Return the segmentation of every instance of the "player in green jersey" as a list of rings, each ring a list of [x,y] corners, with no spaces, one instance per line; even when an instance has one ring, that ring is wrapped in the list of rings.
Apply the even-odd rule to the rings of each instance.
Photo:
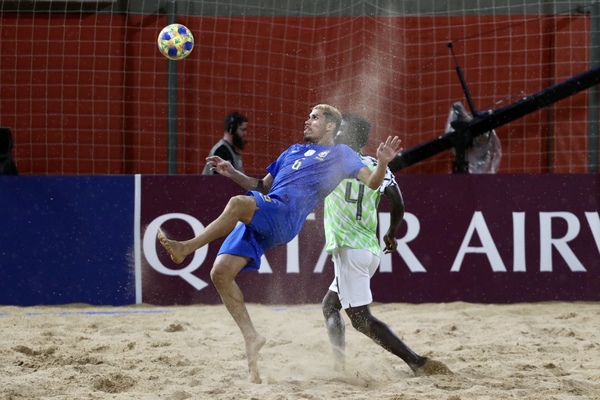
[[[347,179],[341,182],[325,200],[324,222],[327,253],[331,253],[335,269],[335,277],[321,305],[334,355],[335,366],[339,369],[343,368],[345,361],[345,324],[340,312],[343,307],[350,320],[353,327],[370,338],[385,349],[402,359],[416,375],[449,374],[452,372],[442,363],[419,355],[410,349],[386,324],[373,316],[369,306],[373,299],[370,287],[370,279],[379,266],[381,250],[376,232],[378,204],[382,193],[390,200],[392,208],[389,228],[383,238],[385,243],[384,253],[396,251],[397,245],[395,234],[404,214],[404,204],[402,196],[393,174],[388,168],[383,182],[378,190],[371,190],[356,179]],[[346,144],[358,153],[365,165],[373,170],[377,164],[377,159],[360,153],[367,142],[371,126],[367,120],[356,114],[344,114],[340,130],[335,139],[336,143]]]

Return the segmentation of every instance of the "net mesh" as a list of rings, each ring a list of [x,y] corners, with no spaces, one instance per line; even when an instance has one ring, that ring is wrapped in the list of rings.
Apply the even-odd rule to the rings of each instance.
[[[265,174],[265,167],[291,144],[302,141],[303,125],[313,104],[330,103],[344,112],[357,112],[370,120],[373,127],[367,151],[373,153],[378,143],[391,133],[401,136],[405,150],[443,134],[451,105],[465,99],[447,43],[451,42],[478,111],[495,110],[590,69],[591,3],[532,1],[390,2],[349,1],[179,1],[175,3],[176,21],[187,26],[195,36],[195,48],[186,59],[174,62],[177,80],[176,119],[178,174],[200,174],[208,151],[223,135],[223,118],[234,109],[249,117],[248,144],[242,156],[248,174]],[[21,174],[164,174],[167,169],[167,132],[168,128],[167,61],[157,50],[156,37],[169,20],[167,2],[140,0],[136,1],[3,1],[0,11],[0,125],[10,127],[15,141],[14,156]],[[495,129],[503,150],[499,173],[572,173],[587,172],[589,94],[584,91]],[[399,173],[448,173],[454,158],[452,151],[444,151],[405,169]]]

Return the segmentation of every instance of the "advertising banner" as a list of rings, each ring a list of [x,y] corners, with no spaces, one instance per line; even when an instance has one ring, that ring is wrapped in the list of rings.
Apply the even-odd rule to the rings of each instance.
[[[399,246],[395,254],[383,255],[380,268],[371,281],[374,299],[381,302],[445,302],[456,301],[502,303],[561,300],[600,300],[600,179],[593,175],[500,175],[401,175],[397,176],[406,204],[406,214],[397,235]],[[141,302],[162,305],[204,303],[220,303],[220,299],[210,280],[210,269],[223,239],[218,240],[199,250],[179,265],[173,263],[156,240],[156,231],[160,227],[172,238],[180,240],[192,238],[221,213],[231,196],[245,193],[240,187],[223,177],[203,176],[183,176],[179,177],[143,176],[141,180],[140,234],[142,251],[141,264]],[[321,209],[317,209],[307,220],[301,233],[290,244],[267,251],[259,272],[241,272],[236,281],[243,291],[247,302],[292,304],[320,302],[333,276],[333,266],[325,251]],[[389,217],[389,206],[383,197],[379,211],[380,235],[385,231]]]
[[[136,296],[134,267],[134,176],[78,176],[0,177],[0,304],[21,306],[84,303],[99,305],[118,305],[135,303]]]
[[[185,240],[193,237],[219,216],[232,196],[245,194],[244,190],[228,179],[218,176],[139,176],[0,177],[0,305],[22,305],[85,303],[97,305],[120,305],[142,303],[161,305],[194,304],[220,304],[221,300],[210,279],[210,270],[223,239],[219,239],[193,253],[179,265],[172,262],[155,237],[158,229],[163,229],[171,238]],[[381,264],[371,283],[375,302],[460,302],[501,303],[547,301],[600,301],[600,178],[595,175],[499,175],[397,175],[407,208],[404,219],[397,233],[398,249],[392,254],[382,255]],[[321,208],[317,208],[307,219],[301,233],[289,243],[266,252],[259,271],[242,271],[235,280],[243,291],[247,302],[278,304],[319,303],[333,278],[333,266],[325,250]],[[390,216],[388,201],[382,197],[379,211],[380,235],[386,230]]]

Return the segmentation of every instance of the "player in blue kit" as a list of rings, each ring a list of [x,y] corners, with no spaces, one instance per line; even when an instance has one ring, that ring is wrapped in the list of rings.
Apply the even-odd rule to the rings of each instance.
[[[372,172],[349,146],[334,144],[334,135],[338,131],[342,118],[340,112],[330,105],[320,104],[312,109],[304,128],[304,144],[294,144],[280,155],[277,160],[267,167],[268,174],[262,179],[250,177],[234,169],[231,164],[217,156],[207,158],[214,171],[233,180],[249,192],[245,195],[234,196],[229,201],[221,215],[211,223],[196,237],[187,241],[176,241],[168,239],[163,232],[158,231],[158,239],[168,252],[175,263],[180,263],[190,254],[213,240],[227,235],[211,270],[211,278],[229,312],[241,331],[244,338],[251,382],[261,383],[257,365],[258,353],[267,340],[255,330],[243,299],[243,293],[235,281],[236,275],[243,269],[259,269],[260,258],[267,249],[289,242],[299,233],[308,214],[345,178],[356,178],[375,191],[384,179],[387,165],[399,151],[401,141],[396,137],[389,137],[377,149],[378,165]]]

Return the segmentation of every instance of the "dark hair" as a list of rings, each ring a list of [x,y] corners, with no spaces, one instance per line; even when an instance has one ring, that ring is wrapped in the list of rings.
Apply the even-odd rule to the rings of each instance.
[[[360,148],[364,147],[367,144],[371,127],[371,125],[369,121],[359,115],[352,113],[346,113],[342,115],[342,119],[346,122],[350,129],[353,129],[356,134],[354,136],[355,141]]]
[[[234,111],[226,116],[223,123],[224,131],[229,132],[233,134],[237,131],[237,128],[244,122],[248,122],[248,118],[244,115],[243,115],[236,111]]]

